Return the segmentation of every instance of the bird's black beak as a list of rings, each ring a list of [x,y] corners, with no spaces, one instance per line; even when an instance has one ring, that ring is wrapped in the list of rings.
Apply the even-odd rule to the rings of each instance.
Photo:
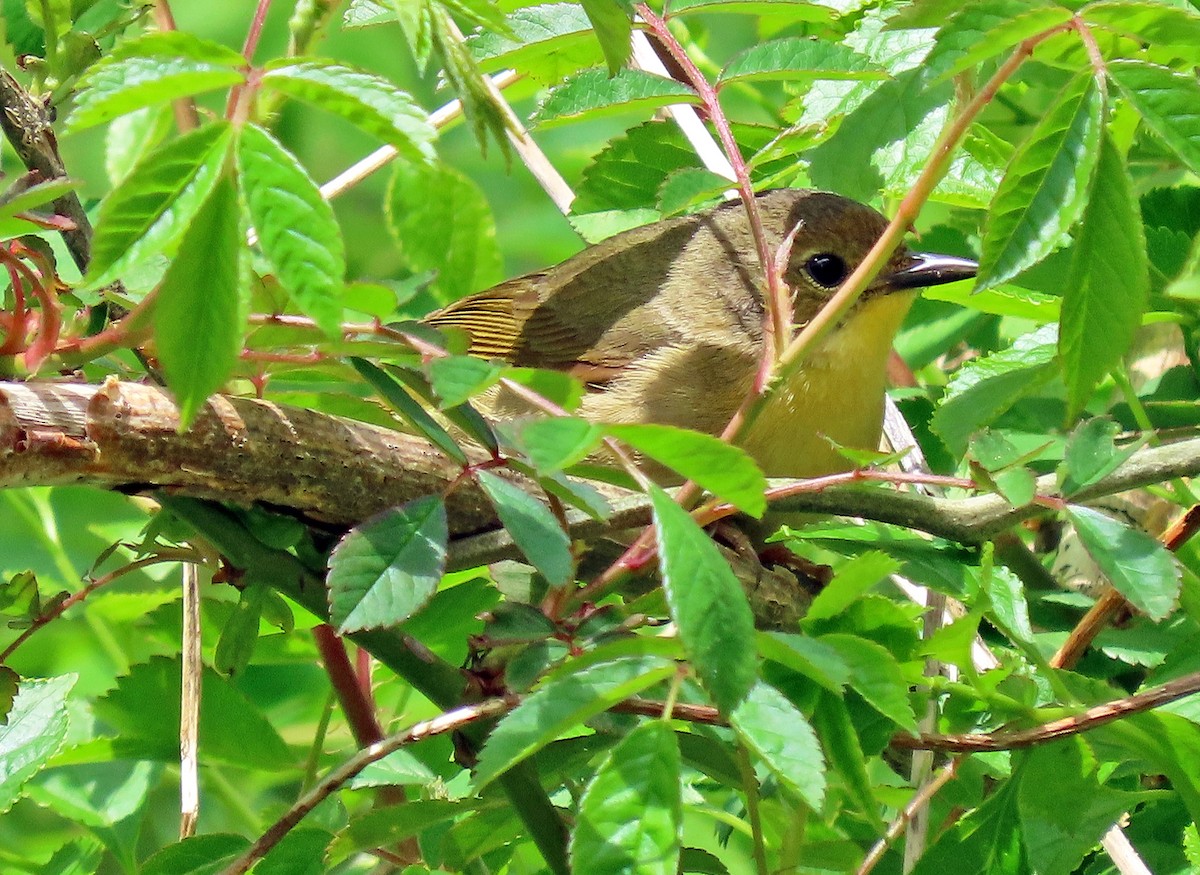
[[[932,254],[916,253],[908,256],[904,265],[893,273],[882,278],[882,284],[893,289],[914,289],[943,284],[975,277],[979,266],[975,261],[960,257]]]

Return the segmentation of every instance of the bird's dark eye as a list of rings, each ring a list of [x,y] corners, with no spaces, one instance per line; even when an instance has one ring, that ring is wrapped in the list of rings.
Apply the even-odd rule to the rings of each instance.
[[[805,264],[805,270],[815,283],[826,288],[832,288],[840,284],[847,274],[847,267],[843,259],[836,255],[828,253],[820,253],[810,257]]]

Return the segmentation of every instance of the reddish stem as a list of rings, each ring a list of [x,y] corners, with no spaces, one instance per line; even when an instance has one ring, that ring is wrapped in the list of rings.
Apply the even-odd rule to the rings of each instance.
[[[362,749],[383,739],[384,735],[376,717],[371,702],[364,694],[357,675],[347,654],[345,644],[329,624],[321,624],[313,628],[313,636],[335,694],[349,724],[357,746]]]

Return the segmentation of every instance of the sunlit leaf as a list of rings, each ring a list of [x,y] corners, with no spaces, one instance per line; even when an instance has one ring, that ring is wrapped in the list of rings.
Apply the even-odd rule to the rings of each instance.
[[[563,585],[571,579],[574,571],[574,562],[571,555],[569,538],[545,504],[511,482],[486,471],[478,471],[475,476],[495,507],[500,519],[516,544],[533,565],[538,569],[552,586]]]
[[[1165,67],[1137,61],[1115,61],[1106,67],[1109,78],[1117,83],[1121,93],[1137,110],[1147,127],[1170,148],[1193,173],[1200,173],[1200,85],[1194,76],[1175,72]]]
[[[731,716],[731,722],[741,738],[763,761],[776,777],[795,792],[814,811],[821,811],[826,787],[825,762],[816,735],[803,714],[785,697],[770,685],[759,681]]]
[[[0,724],[0,813],[6,813],[19,798],[24,784],[44,768],[48,760],[56,753],[66,737],[68,727],[67,696],[77,680],[74,674],[43,680],[30,679],[22,683],[4,723]]]
[[[887,73],[868,58],[838,43],[798,37],[790,37],[756,45],[739,53],[724,68],[717,83],[722,85],[737,81],[792,79],[878,80],[887,78]]]
[[[674,104],[700,102],[695,91],[676,80],[639,70],[625,69],[610,77],[605,70],[586,70],[570,78],[567,82],[552,89],[539,106],[531,119],[532,123],[544,128],[555,124],[586,117],[593,118],[634,110],[650,110]]]

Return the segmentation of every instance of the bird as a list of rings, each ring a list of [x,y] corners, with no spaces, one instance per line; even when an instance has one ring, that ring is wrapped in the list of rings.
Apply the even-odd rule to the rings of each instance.
[[[754,386],[764,351],[765,276],[747,214],[739,199],[701,212],[670,218],[623,232],[591,246],[555,266],[506,281],[452,303],[423,318],[429,326],[464,330],[469,339],[469,354],[515,365],[564,371],[582,380],[587,390],[578,413],[600,423],[657,423],[719,435]],[[895,335],[921,288],[975,277],[977,263],[967,258],[914,252],[901,245],[845,317],[810,350],[802,363],[773,393],[740,443],[768,477],[803,478],[847,470],[852,465],[834,446],[877,450],[881,436],[887,360]],[[781,275],[792,301],[794,326],[810,321],[882,235],[888,220],[872,207],[827,191],[784,187],[755,195],[767,247],[776,252],[789,234],[795,234]],[[526,403],[501,391],[490,400],[492,414],[510,417],[529,412]]]

